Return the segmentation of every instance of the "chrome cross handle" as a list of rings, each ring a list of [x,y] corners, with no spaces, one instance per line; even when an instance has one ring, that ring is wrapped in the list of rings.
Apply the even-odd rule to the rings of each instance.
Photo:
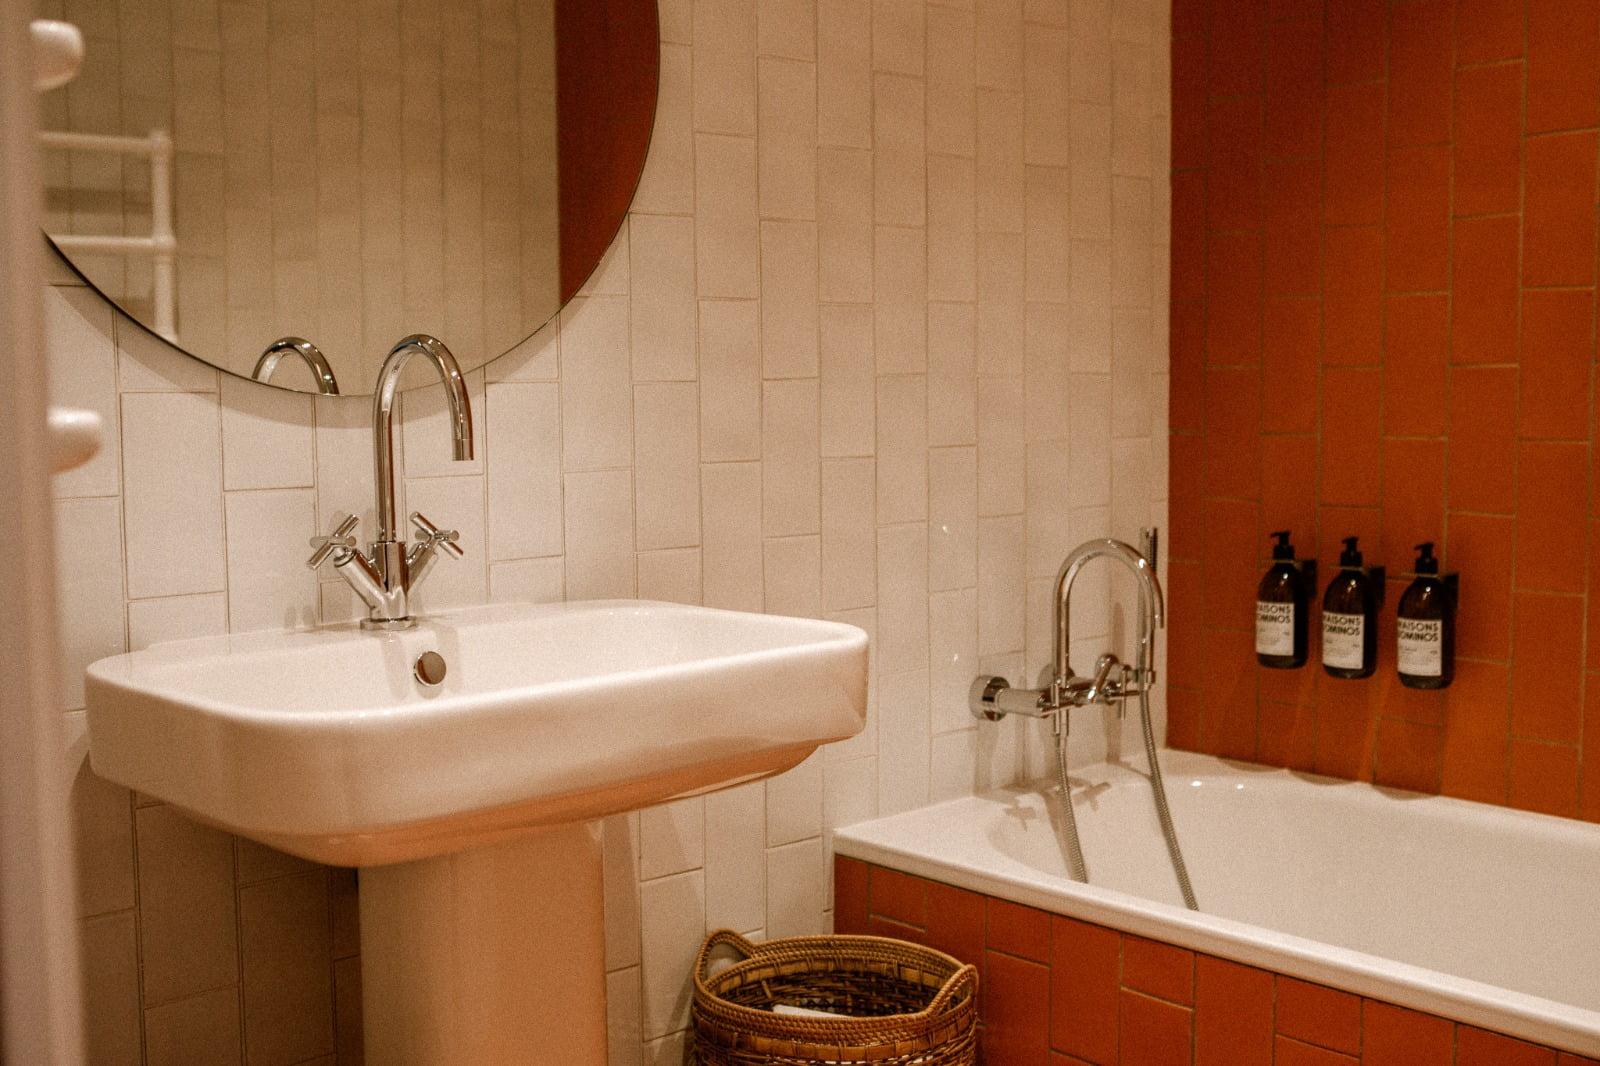
[[[442,530],[420,512],[412,512],[409,519],[419,535],[417,543],[420,548],[438,548],[455,558],[462,558],[465,552],[459,545],[460,534],[455,530]]]
[[[312,570],[317,570],[333,555],[338,552],[356,550],[356,539],[352,534],[360,520],[354,515],[341,515],[333,532],[329,536],[311,538],[310,544],[315,550],[313,554],[307,561],[307,567]]]

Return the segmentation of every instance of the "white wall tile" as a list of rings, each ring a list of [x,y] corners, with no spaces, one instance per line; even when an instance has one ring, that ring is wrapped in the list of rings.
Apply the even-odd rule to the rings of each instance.
[[[229,631],[308,628],[319,621],[317,577],[304,566],[310,538],[315,536],[314,495],[309,489],[228,492],[226,500],[228,552]]]
[[[822,614],[821,595],[821,557],[820,536],[768,537],[763,544],[764,590],[764,609],[769,613],[799,617],[818,617]]]
[[[562,371],[561,394],[563,469],[581,471],[626,468],[632,457],[632,411],[628,349],[628,301],[622,298],[601,297],[573,300],[562,313]]]
[[[930,156],[927,176],[928,198],[928,254],[927,297],[935,301],[973,301],[976,297],[976,215],[974,162],[969,158]]]
[[[703,599],[702,587],[701,552],[699,548],[682,548],[651,551],[641,551],[638,555],[637,586],[639,598],[695,605],[701,604]]]
[[[870,303],[873,297],[873,218],[872,185],[873,158],[871,151],[842,147],[824,147],[817,151],[817,210],[818,228],[819,294],[822,301],[845,303]]]
[[[221,439],[216,397],[196,394],[126,394],[122,400],[128,595],[137,598],[223,590],[225,584]]]
[[[700,409],[701,457],[708,462],[760,459],[761,453],[761,407],[762,355],[759,335],[757,303],[750,301],[715,301],[701,301],[699,323],[700,363]]]
[[[880,679],[880,706],[878,766],[878,803],[880,814],[887,815],[926,805],[929,795],[930,753],[928,670],[924,668],[903,672],[884,672]]]
[[[977,439],[976,362],[975,342],[976,310],[971,303],[930,303],[928,311],[928,444],[933,447],[975,444]]]
[[[570,599],[628,598],[634,595],[633,493],[630,474],[627,470],[567,474],[565,480],[566,598]]]
[[[706,852],[705,857],[706,923],[707,929],[728,928],[743,930],[759,927],[765,920],[765,784],[755,782],[708,795],[705,799]]]
[[[820,837],[770,849],[766,853],[767,877],[767,936],[774,938],[799,935],[814,935],[823,929],[823,910],[827,896],[824,874],[826,862]]]
[[[702,507],[703,593],[706,606],[744,610],[761,610],[763,597],[762,502],[762,472],[760,463],[716,463],[702,466]]]
[[[809,222],[766,221],[761,224],[761,335],[764,378],[816,377],[818,371],[817,226]]]
[[[536,603],[559,602],[564,599],[564,560],[560,557],[552,557],[492,563],[489,568],[490,601],[500,603]]]
[[[481,477],[429,478],[409,480],[406,489],[408,506],[430,518],[442,529],[455,529],[459,535],[458,543],[465,555],[461,558],[441,556],[418,589],[414,589],[411,597],[414,610],[423,612],[486,602],[488,595],[488,565],[485,479]]]
[[[929,452],[928,474],[929,496],[929,565],[930,589],[937,590],[970,587],[976,583],[977,528],[977,453],[974,447],[936,448]]]
[[[872,63],[871,8],[862,0],[817,0],[818,100],[818,132],[820,144],[861,148],[872,148]]]
[[[704,863],[704,800],[698,796],[646,808],[640,812],[640,879],[647,880],[701,868]]]
[[[666,382],[634,386],[634,421],[640,445],[635,456],[635,503],[636,545],[637,551],[693,546],[700,542],[699,457],[698,434],[698,390],[693,382]]]
[[[979,519],[978,587],[979,591],[979,655],[987,656],[1023,650],[1024,642],[1025,577],[1025,537],[1022,519],[1019,515]]]
[[[972,680],[979,673],[977,649],[977,592],[974,587],[934,593],[930,598],[930,729],[935,734],[969,727],[974,723],[967,705],[967,693]]]
[[[880,226],[875,230],[874,283],[875,288],[874,341],[876,369],[879,374],[924,372],[927,365],[926,321],[927,275],[927,235],[924,229]]]
[[[220,384],[224,487],[229,490],[309,487],[315,483],[314,456],[313,396],[263,386],[226,374]]]
[[[486,438],[492,459],[487,476],[488,510],[488,558],[493,561],[558,555],[562,551],[561,426],[558,387],[554,384],[514,382],[491,384],[486,388]]]
[[[819,500],[819,433],[818,424],[819,382],[815,379],[766,381],[763,394],[763,532],[768,537],[818,533],[820,529]]]
[[[822,825],[823,759],[818,755],[813,755],[794,768],[766,781],[766,845],[772,847],[798,842],[819,835]]]
[[[816,207],[817,84],[815,63],[763,56],[758,64],[758,175],[760,215],[766,219],[814,219]]]
[[[877,444],[877,515],[880,525],[923,520],[927,515],[927,378],[923,375],[894,375],[878,377]]]
[[[816,0],[758,0],[758,47],[760,54],[784,56],[800,59],[811,59],[815,57]]]
[[[117,497],[58,500],[54,509],[57,554],[56,585],[61,694],[66,710],[83,706],[83,671],[91,662],[126,650],[122,605],[123,598],[121,509]]]
[[[648,1037],[657,1037],[686,1027],[688,1011],[693,989],[691,965],[705,933],[705,891],[703,875],[699,870],[641,883],[640,891],[644,1033]]]
[[[926,15],[927,59],[927,146],[930,153],[973,157],[975,150],[975,19],[972,11],[929,4]]]
[[[634,381],[688,381],[696,377],[696,311],[694,265],[694,222],[692,218],[634,214],[630,218],[630,247],[632,256],[631,335],[632,377]]]
[[[697,285],[700,297],[755,298],[758,294],[757,166],[754,139],[702,134],[695,137]]]
[[[831,612],[872,605],[876,600],[875,463],[870,458],[824,460],[822,464],[821,499],[822,509],[822,601],[824,610]]]
[[[870,456],[874,453],[876,396],[874,376],[873,313],[870,307],[824,305],[821,311],[821,357],[820,372],[821,454],[829,457]]]
[[[926,224],[926,172],[924,82],[919,78],[879,72],[873,79],[874,101],[873,141],[874,155],[874,206],[876,223],[881,226],[920,227]]]
[[[880,527],[878,537],[878,660],[880,673],[900,673],[926,667],[928,652],[927,617],[927,528],[925,523],[909,523],[904,525]]]

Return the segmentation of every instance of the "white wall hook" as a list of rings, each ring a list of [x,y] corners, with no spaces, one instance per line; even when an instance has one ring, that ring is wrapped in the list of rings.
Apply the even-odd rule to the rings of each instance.
[[[48,412],[48,426],[51,454],[51,464],[53,473],[61,473],[81,466],[95,456],[100,449],[102,440],[102,419],[97,412],[81,409],[51,406]]]
[[[58,20],[36,19],[30,23],[34,57],[34,86],[37,91],[42,92],[57,88],[71,81],[79,71],[84,57],[84,41],[81,31],[73,24]]]

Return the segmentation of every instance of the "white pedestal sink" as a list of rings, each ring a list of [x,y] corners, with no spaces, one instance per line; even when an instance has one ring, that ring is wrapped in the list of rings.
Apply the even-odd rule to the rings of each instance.
[[[360,900],[366,1048],[370,1066],[596,1065],[605,1061],[603,941],[599,844],[590,819],[781,772],[822,744],[858,733],[865,720],[867,637],[855,626],[630,600],[545,605],[492,606],[439,614],[402,633],[371,633],[352,627],[187,640],[98,661],[86,677],[91,763],[100,776],[164,800],[202,821],[316,861],[363,867]],[[418,680],[417,660],[430,651],[442,657],[446,670],[437,687]]]

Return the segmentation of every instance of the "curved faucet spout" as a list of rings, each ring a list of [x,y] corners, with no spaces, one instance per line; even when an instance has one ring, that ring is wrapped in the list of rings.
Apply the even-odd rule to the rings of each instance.
[[[294,336],[286,336],[272,343],[261,355],[251,375],[255,380],[265,383],[269,382],[280,363],[286,356],[294,355],[304,362],[313,375],[317,392],[324,395],[339,395],[339,390],[336,378],[329,362],[317,346],[306,339]]]
[[[405,540],[396,513],[396,493],[394,463],[394,406],[402,372],[412,356],[420,354],[432,365],[443,382],[451,421],[453,458],[459,462],[474,458],[472,419],[467,388],[457,360],[441,340],[425,334],[414,334],[403,339],[391,350],[378,374],[374,394],[375,472],[377,513],[377,542],[387,543]]]
[[[1154,629],[1164,625],[1164,598],[1151,561],[1123,541],[1106,538],[1086,542],[1072,551],[1063,562],[1057,576],[1054,605],[1056,616],[1054,660],[1054,685],[1059,690],[1073,675],[1069,662],[1070,648],[1070,602],[1071,588],[1083,566],[1093,559],[1105,556],[1121,562],[1132,572],[1139,584],[1138,646],[1136,672],[1140,684],[1149,684],[1154,664]]]

